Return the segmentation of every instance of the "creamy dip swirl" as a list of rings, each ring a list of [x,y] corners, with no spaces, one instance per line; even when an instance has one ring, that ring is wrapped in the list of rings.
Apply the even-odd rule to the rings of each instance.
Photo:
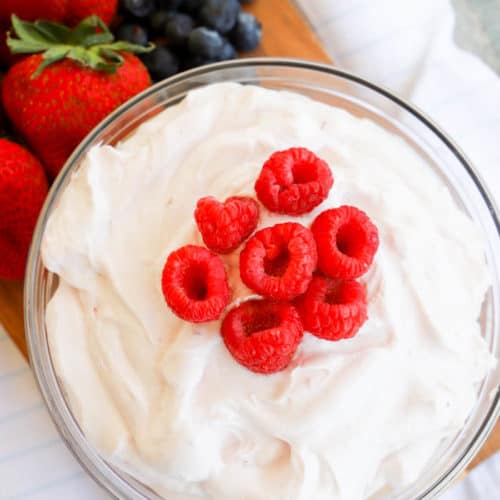
[[[212,85],[189,93],[183,101],[152,118],[116,147],[98,146],[91,148],[50,217],[41,251],[46,268],[59,276],[59,285],[48,306],[46,320],[51,350],[57,372],[82,430],[104,457],[170,500],[205,499],[230,500],[354,500],[384,497],[415,480],[443,442],[461,429],[477,397],[477,386],[494,363],[480,334],[478,318],[489,283],[482,244],[472,221],[458,208],[443,183],[405,141],[367,120],[296,94],[228,83]],[[328,199],[307,216],[292,219],[307,225],[322,210],[343,204],[355,205],[367,212],[378,227],[381,241],[373,266],[363,278],[368,287],[369,318],[355,338],[333,343],[306,334],[289,368],[269,376],[255,374],[234,361],[219,337],[220,321],[197,325],[180,320],[167,308],[161,290],[161,271],[168,253],[187,243],[203,244],[192,215],[196,202],[202,196],[255,195],[253,185],[264,161],[272,152],[294,146],[307,147],[329,163],[336,179]],[[238,251],[225,258],[234,302],[252,294],[239,280]],[[262,208],[259,228],[292,218],[273,215]]]

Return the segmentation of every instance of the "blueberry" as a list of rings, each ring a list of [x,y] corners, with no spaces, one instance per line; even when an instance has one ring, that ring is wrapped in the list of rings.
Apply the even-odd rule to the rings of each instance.
[[[180,13],[173,13],[171,16],[166,25],[164,34],[169,42],[178,46],[185,44],[190,34],[194,28],[194,21],[189,15]]]
[[[244,12],[239,13],[236,25],[231,33],[231,39],[237,50],[244,51],[252,50],[258,46],[262,35],[262,25],[252,14]]]
[[[121,0],[121,5],[124,9],[125,13],[130,14],[135,17],[141,18],[146,17],[152,13],[155,8],[155,0]]]
[[[179,62],[176,56],[169,49],[160,46],[155,48],[152,52],[140,55],[142,60],[150,73],[153,80],[158,81],[173,75],[179,71]]]
[[[234,59],[238,56],[234,47],[228,40],[224,40],[224,43],[219,55],[218,60],[221,61],[229,60]]]
[[[218,61],[214,58],[208,58],[203,56],[190,54],[183,59],[183,69],[191,69]]]
[[[220,56],[224,43],[223,39],[218,32],[204,27],[198,27],[191,32],[188,39],[188,46],[189,50],[192,54],[207,58],[217,58]]]
[[[178,9],[181,4],[182,4],[183,0],[158,0],[158,5],[159,3],[160,8],[173,10]]]
[[[230,31],[235,26],[240,8],[239,0],[205,0],[205,1],[199,13],[199,18],[202,24],[218,31],[219,33],[224,34]]]
[[[135,24],[123,24],[116,30],[116,36],[117,40],[123,40],[135,44],[139,45],[146,46],[148,42],[148,35],[146,31],[142,26]]]
[[[240,0],[238,1],[242,4],[248,4],[253,3],[254,0]]]
[[[170,18],[173,12],[162,9],[156,10],[149,16],[149,25],[153,33],[157,35],[163,35],[167,22]]]
[[[202,5],[204,1],[205,0],[183,0],[182,5],[181,3],[180,8],[181,10],[190,14],[197,14]]]

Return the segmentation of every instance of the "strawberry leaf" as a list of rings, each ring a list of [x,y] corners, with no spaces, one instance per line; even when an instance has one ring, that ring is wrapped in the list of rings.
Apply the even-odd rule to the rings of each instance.
[[[34,74],[33,73],[32,78],[36,78],[43,70],[46,67],[51,64],[60,60],[64,59],[68,53],[70,49],[69,47],[60,46],[56,46],[51,48],[44,53],[42,63],[38,67]]]
[[[27,54],[41,52],[47,50],[48,48],[46,44],[35,42],[28,42],[10,38],[10,36],[8,33],[7,43],[13,53],[20,54],[26,53]]]
[[[30,43],[35,43],[44,44],[52,42],[46,38],[44,33],[40,31],[34,23],[30,23],[22,20],[13,14],[12,19],[12,26],[14,31],[21,41],[24,41]]]
[[[71,43],[72,41],[72,34],[73,30],[61,24],[50,21],[39,20],[34,22],[34,27],[38,32],[38,33],[44,37],[47,42],[52,44]]]
[[[122,56],[117,52],[108,48],[100,48],[100,54],[106,59],[110,61],[115,62],[121,65],[125,62]]]
[[[90,16],[80,22],[73,31],[73,42],[78,45],[80,44],[86,47],[89,47],[94,45],[110,43],[114,40],[114,36],[106,25],[98,16]]]
[[[150,52],[154,48],[154,44],[150,43],[145,47],[140,45],[132,44],[128,42],[124,41],[118,41],[111,44],[105,45],[101,48],[111,49],[111,50],[128,52],[137,53],[143,53]]]
[[[96,45],[108,44],[112,42],[114,38],[112,33],[107,33],[101,32],[103,33],[96,33],[87,35],[84,41],[84,47],[90,47]]]
[[[24,21],[13,15],[12,20],[13,31],[18,38],[14,38],[8,32],[7,43],[11,52],[27,54],[44,52],[42,62],[33,75],[33,78],[37,77],[46,67],[65,58],[69,59],[80,65],[96,70],[108,72],[116,72],[117,68],[123,64],[124,60],[119,52],[143,53],[153,50],[154,45],[150,44],[146,47],[123,41],[114,41],[114,37],[104,22],[98,16],[90,16],[84,19],[73,29],[58,23],[42,20],[32,23]]]

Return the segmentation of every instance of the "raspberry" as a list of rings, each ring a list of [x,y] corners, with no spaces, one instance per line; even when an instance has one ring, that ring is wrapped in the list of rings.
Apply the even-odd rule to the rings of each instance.
[[[259,207],[256,201],[248,197],[230,197],[223,204],[212,197],[206,197],[200,199],[197,204],[194,215],[199,229],[204,241],[208,248],[219,253],[230,253],[240,245],[256,228],[259,218]]]
[[[249,300],[232,309],[222,321],[221,332],[225,345],[233,357],[241,364],[254,372],[268,374],[282,370],[288,366],[303,336],[303,327],[297,310],[290,304],[264,300]]]
[[[328,340],[338,340],[353,337],[367,319],[367,307],[365,286],[354,280],[336,280],[315,274],[305,294],[296,300],[296,305],[302,320],[305,330],[310,332],[316,336]]]
[[[315,242],[310,230],[297,223],[282,223],[260,230],[248,240],[240,255],[240,275],[243,282],[254,291],[266,297],[283,300],[290,300],[306,291],[317,263],[317,254]]]
[[[325,274],[333,278],[352,279],[360,276],[366,272],[371,264],[379,244],[378,230],[365,213],[355,207],[345,205],[334,209],[327,210],[318,215],[310,228],[316,241],[318,253],[318,267]]]
[[[269,211],[291,215],[299,215],[309,212],[326,198],[334,182],[331,171],[327,163],[319,158],[312,152],[305,148],[290,148],[290,149],[273,153],[263,166],[260,174],[255,184],[255,188],[258,198]]]
[[[229,301],[230,293],[224,264],[220,258],[205,248],[193,245],[186,245],[172,252],[168,257],[162,273],[162,289],[166,302],[176,315],[183,319],[194,323],[210,321],[218,319]]]

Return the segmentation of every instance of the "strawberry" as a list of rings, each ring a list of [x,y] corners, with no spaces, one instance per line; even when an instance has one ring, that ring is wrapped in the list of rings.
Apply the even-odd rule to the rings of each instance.
[[[6,139],[0,139],[0,211],[1,215],[0,220],[0,279],[23,279],[29,246],[38,215],[47,194],[48,186],[42,165],[31,153],[21,146]]]
[[[3,62],[6,66],[10,66],[20,59],[20,56],[14,56],[10,52],[6,44],[6,39],[7,33],[11,28],[11,16],[14,14],[25,21],[35,21],[39,19],[49,20],[59,22],[65,22],[72,27],[85,18],[91,15],[99,16],[108,26],[117,12],[117,0],[0,0],[0,62]]]
[[[50,177],[55,177],[75,147],[99,122],[118,106],[150,85],[151,81],[146,68],[138,58],[129,52],[147,52],[153,48],[134,45],[127,42],[113,42],[113,36],[105,24],[98,17],[90,16],[73,29],[49,21],[23,22],[13,15],[13,26],[19,39],[8,38],[9,47],[16,53],[44,52],[27,57],[10,68],[4,80],[2,88],[2,99],[5,111],[15,127],[44,164]]]
[[[75,0],[0,0],[0,20],[9,21],[13,13],[25,21],[34,21],[38,19],[46,19],[61,22],[65,20],[69,3]]]
[[[11,54],[6,44],[7,33],[11,28],[11,15],[15,14],[22,19],[26,21],[34,21],[40,18],[63,22],[67,13],[67,5],[70,0],[0,0],[0,62],[7,66],[14,64],[21,57]]]

